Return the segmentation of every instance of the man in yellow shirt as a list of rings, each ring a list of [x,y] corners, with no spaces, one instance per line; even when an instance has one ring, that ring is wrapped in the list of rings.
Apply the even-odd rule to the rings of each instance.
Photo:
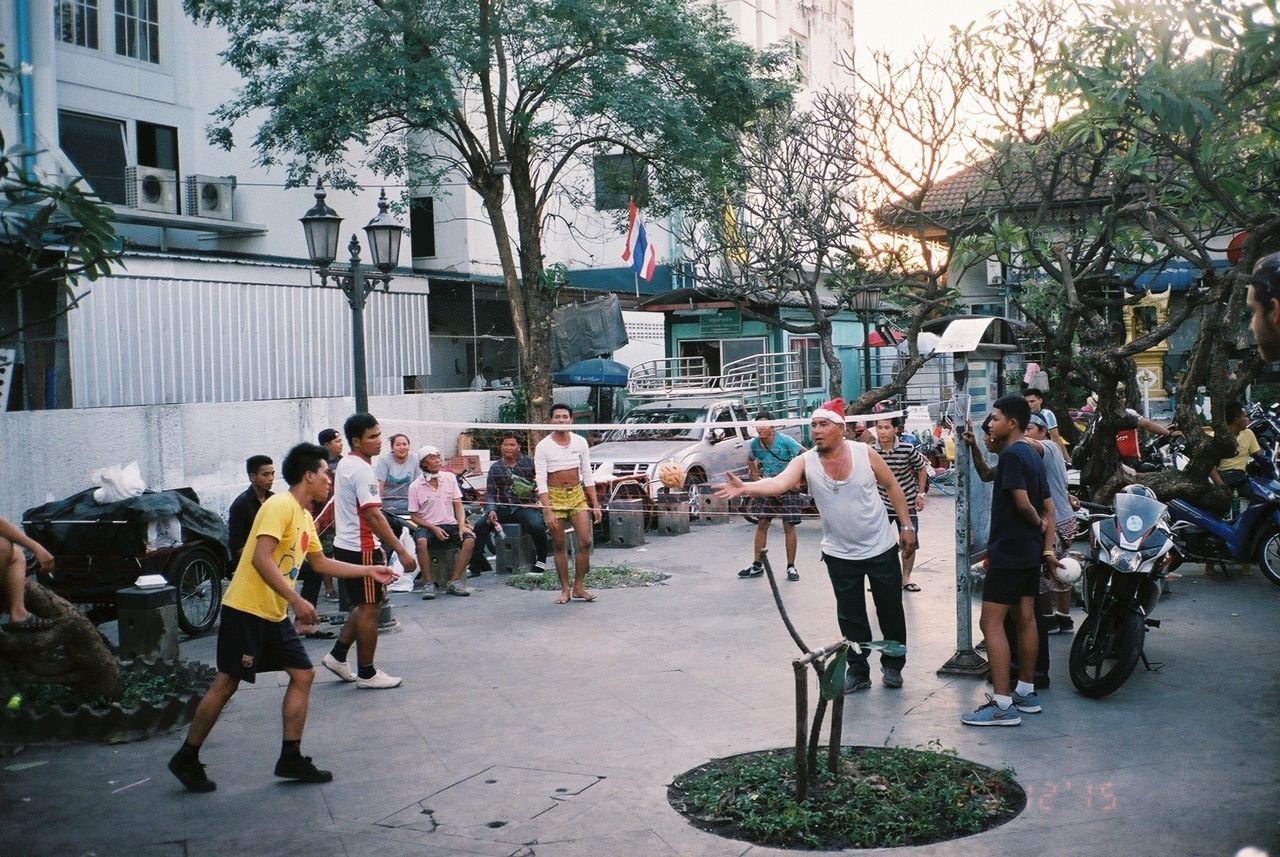
[[[1248,496],[1248,479],[1246,468],[1251,456],[1261,451],[1260,445],[1254,434],[1248,427],[1249,419],[1244,407],[1238,402],[1230,402],[1226,408],[1227,428],[1236,436],[1237,450],[1235,455],[1220,460],[1215,470],[1211,472],[1211,478],[1216,484],[1229,486],[1235,492],[1243,496]]]
[[[198,751],[241,681],[255,682],[256,673],[285,670],[290,678],[283,700],[283,745],[274,772],[276,776],[308,783],[331,782],[332,773],[315,768],[310,757],[301,756],[300,745],[315,671],[287,613],[291,605],[299,623],[311,624],[317,620],[316,608],[296,591],[294,584],[304,557],[318,573],[344,578],[370,577],[385,585],[398,576],[386,566],[360,566],[324,557],[308,506],[314,501],[324,502],[331,484],[324,448],[306,442],[292,448],[280,467],[290,490],[267,499],[259,510],[223,602],[217,649],[217,675],[196,710],[184,744],[171,759],[167,767],[189,791],[211,792],[217,785],[206,776]]]

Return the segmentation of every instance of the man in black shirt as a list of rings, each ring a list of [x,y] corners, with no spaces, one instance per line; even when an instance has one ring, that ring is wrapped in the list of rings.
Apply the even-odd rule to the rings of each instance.
[[[1021,723],[1020,713],[1036,713],[1042,710],[1033,682],[1039,644],[1035,608],[1041,564],[1054,566],[1055,512],[1040,457],[1022,437],[1030,418],[1030,407],[1022,397],[1008,395],[998,400],[983,427],[988,448],[1000,456],[993,472],[978,449],[972,432],[965,432],[964,439],[974,452],[974,466],[983,480],[994,482],[987,553],[988,570],[983,588],[983,603],[980,625],[985,640],[994,693],[983,706],[962,716],[962,724],[978,726],[1015,726]],[[1010,693],[1010,645],[1003,628],[1006,615],[1012,614],[1018,630],[1019,681]]]
[[[272,495],[271,488],[276,478],[276,472],[272,459],[265,455],[253,455],[246,460],[246,469],[251,485],[231,503],[228,515],[228,528],[233,570],[238,564],[240,556],[258,511],[264,501]]]

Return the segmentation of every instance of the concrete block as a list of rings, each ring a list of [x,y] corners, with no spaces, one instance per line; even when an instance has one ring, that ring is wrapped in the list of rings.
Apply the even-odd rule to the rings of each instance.
[[[155,658],[176,661],[179,654],[178,636],[177,591],[173,586],[147,588],[129,587],[118,590],[116,594],[117,599],[120,657],[126,659],[137,657]]]
[[[659,536],[671,536],[690,532],[690,516],[689,495],[684,492],[672,492],[668,493],[660,492],[655,505],[655,525],[652,533]]]
[[[448,585],[458,558],[459,549],[451,546],[441,547],[436,546],[429,550],[430,566],[430,578],[436,585],[439,590],[443,591]]]
[[[608,539],[601,545],[611,547],[634,547],[645,544],[645,504],[643,500],[636,499],[632,500],[616,500],[612,502],[606,512],[609,522]]]
[[[534,557],[534,549],[531,537],[517,524],[504,524],[502,536],[494,535],[495,557],[495,572],[500,573],[524,573],[531,567]]]

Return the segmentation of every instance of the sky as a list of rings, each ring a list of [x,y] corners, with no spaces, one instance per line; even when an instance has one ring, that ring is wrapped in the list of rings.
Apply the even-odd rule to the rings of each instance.
[[[907,55],[917,45],[926,39],[942,42],[952,25],[962,26],[973,20],[983,21],[990,12],[1008,5],[1010,0],[908,0],[854,0],[854,41],[859,54],[884,48],[894,55]]]

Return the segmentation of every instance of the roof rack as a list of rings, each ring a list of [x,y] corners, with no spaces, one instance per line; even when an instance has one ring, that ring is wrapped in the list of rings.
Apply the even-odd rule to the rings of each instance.
[[[627,393],[631,398],[718,397],[732,397],[740,399],[749,408],[766,409],[787,412],[803,406],[803,383],[799,353],[795,352],[771,352],[744,357],[724,365],[720,375],[711,375],[704,357],[684,357],[664,358],[639,363],[631,368],[628,375]]]

